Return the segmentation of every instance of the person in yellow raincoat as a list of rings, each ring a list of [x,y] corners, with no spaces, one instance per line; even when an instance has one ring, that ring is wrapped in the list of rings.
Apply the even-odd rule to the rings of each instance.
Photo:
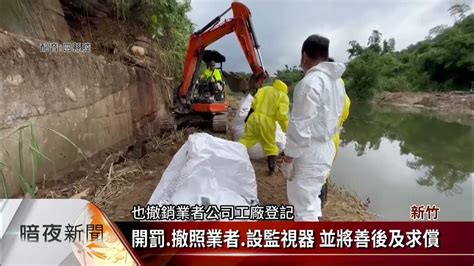
[[[213,61],[209,61],[206,68],[200,76],[200,80],[208,83],[207,87],[201,89],[200,94],[201,95],[208,99],[212,98],[219,101],[223,99],[223,90],[224,88],[222,82],[223,82],[222,78],[222,74],[218,68],[216,68],[216,63]]]
[[[339,120],[338,129],[339,127],[339,129],[334,137],[333,136],[333,141],[335,145],[336,149],[336,155],[337,153],[341,142],[340,137],[340,129],[342,128],[343,124],[347,119],[349,115],[349,111],[351,103],[350,99],[346,92],[345,97],[345,99],[343,112]],[[341,77],[340,81],[344,86],[344,82]]]
[[[209,81],[213,83],[221,82],[222,80],[222,75],[220,71],[220,70],[215,67],[215,63],[214,61],[210,61],[207,65],[207,67],[200,76],[201,81],[202,80]]]
[[[283,132],[287,131],[288,125],[289,99],[287,94],[288,90],[287,85],[280,80],[275,80],[272,86],[266,86],[259,89],[256,94],[250,111],[247,117],[245,130],[240,142],[245,145],[248,149],[260,142],[268,161],[269,175],[273,174],[275,170],[277,156],[279,152],[279,149],[276,143],[276,122],[278,122]]]

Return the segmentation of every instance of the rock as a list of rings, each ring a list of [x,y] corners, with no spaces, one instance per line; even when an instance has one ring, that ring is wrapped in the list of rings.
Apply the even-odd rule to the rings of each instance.
[[[77,101],[77,97],[76,96],[69,88],[65,88],[64,90],[66,94],[71,100],[71,101],[75,102]]]
[[[6,85],[10,85],[17,86],[22,83],[23,83],[24,80],[22,76],[18,74],[14,75],[8,75],[5,80]]]
[[[17,50],[18,53],[20,58],[24,58],[25,56],[25,52],[19,47]]]
[[[24,41],[32,46],[36,46],[34,42],[27,38],[25,38]]]
[[[37,106],[37,110],[40,115],[44,114],[46,110],[46,108],[42,106],[38,107]]]
[[[147,37],[143,36],[138,36],[135,38],[138,42],[139,41],[146,43],[151,44],[151,39]]]
[[[143,47],[137,46],[132,46],[131,49],[131,51],[134,55],[143,56],[145,55],[145,49]]]

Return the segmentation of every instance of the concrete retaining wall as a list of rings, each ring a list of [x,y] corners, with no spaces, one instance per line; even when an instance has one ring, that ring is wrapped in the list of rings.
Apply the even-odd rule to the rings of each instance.
[[[33,125],[34,136],[39,143],[41,152],[54,161],[56,170],[66,169],[82,158],[78,153],[75,147],[49,129],[58,131],[77,145],[86,156],[91,156],[120,142],[130,140],[159,130],[160,117],[166,115],[166,108],[156,83],[150,73],[142,69],[129,67],[117,62],[107,62],[103,57],[90,54],[57,53],[53,54],[40,53],[39,46],[41,41],[26,39],[0,30],[0,162],[4,163],[2,170],[5,175],[9,196],[18,194],[21,190],[18,174],[19,158],[19,133],[13,131],[24,125]],[[27,170],[24,178],[31,180],[31,153],[29,149],[31,135],[30,128],[22,129],[24,165]],[[36,181],[41,182],[44,176],[52,179],[53,165],[44,159],[41,171],[36,174]],[[0,196],[4,196],[3,190],[0,182]]]
[[[67,41],[71,39],[68,26],[64,18],[63,10],[59,0],[14,0],[0,0],[0,28],[12,32],[25,36],[28,36],[44,40]],[[84,2],[82,1],[73,1],[76,2]]]

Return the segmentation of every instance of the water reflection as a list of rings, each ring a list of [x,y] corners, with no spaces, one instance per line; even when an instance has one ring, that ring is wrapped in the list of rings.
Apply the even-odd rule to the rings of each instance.
[[[391,112],[366,104],[353,104],[349,119],[345,122],[341,147],[353,142],[357,156],[362,156],[369,150],[378,150],[383,139],[399,142],[400,155],[410,155],[406,162],[408,167],[421,173],[416,179],[417,184],[424,186],[436,186],[438,191],[449,195],[462,193],[462,188],[458,185],[469,179],[474,170],[472,147],[474,146],[473,127],[456,123],[444,122],[435,118],[419,114]]]

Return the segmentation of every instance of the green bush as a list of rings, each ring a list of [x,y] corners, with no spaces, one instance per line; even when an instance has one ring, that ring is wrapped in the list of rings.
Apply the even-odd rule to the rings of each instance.
[[[409,82],[405,76],[396,76],[398,77],[388,78],[382,78],[380,82],[380,89],[384,91],[394,92],[397,91],[412,91],[415,89],[411,83]]]
[[[364,100],[369,99],[378,91],[436,91],[469,90],[474,75],[474,29],[474,14],[458,20],[451,28],[443,27],[443,31],[437,31],[437,36],[430,34],[429,38],[410,46],[406,49],[399,52],[394,52],[395,39],[381,41],[382,34],[375,30],[369,38],[368,46],[364,47],[355,41],[349,42],[350,47],[347,51],[351,60],[348,64],[344,78],[346,82],[346,89],[351,97]],[[383,47],[379,46],[382,41]]]
[[[191,9],[190,0],[161,0],[157,1],[153,0],[122,0],[121,7],[122,18],[130,23],[147,30],[167,52],[169,62],[176,67],[177,74],[181,71],[185,56],[187,51],[188,41],[193,29],[193,24],[186,15]]]
[[[346,71],[343,76],[346,86],[346,91],[350,98],[363,100],[370,99],[375,93],[379,88],[379,84],[380,70],[378,58],[377,53],[373,52],[368,52],[352,60],[348,65]]]
[[[299,67],[295,66],[290,67],[287,65],[285,65],[285,68],[276,72],[276,79],[279,79],[286,83],[288,87],[288,95],[290,99],[291,102],[293,98],[293,96],[294,88],[299,81],[304,77],[304,73],[303,72]]]

